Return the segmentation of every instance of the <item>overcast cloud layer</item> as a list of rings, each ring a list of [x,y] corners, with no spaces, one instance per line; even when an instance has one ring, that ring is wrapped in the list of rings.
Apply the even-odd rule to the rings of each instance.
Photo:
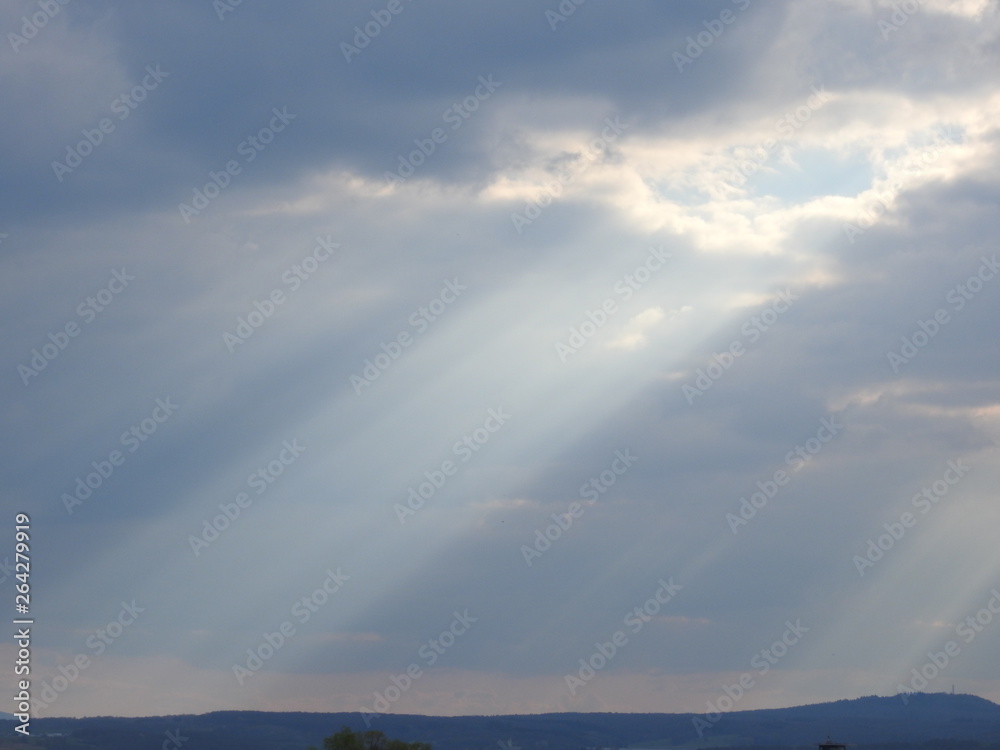
[[[967,691],[1000,701],[1000,588],[998,262],[1000,12],[994,0],[645,2],[323,2],[7,2],[0,11],[0,187],[0,270],[3,323],[3,509],[11,540],[16,511],[31,516],[32,687],[37,715],[144,715],[234,709],[480,714],[558,711],[708,711],[744,674],[753,683],[731,709],[774,707],[914,689]],[[952,641],[948,663],[923,685],[913,676]],[[14,600],[13,544],[4,544],[1,591]],[[17,658],[10,641],[0,646],[5,666]]]

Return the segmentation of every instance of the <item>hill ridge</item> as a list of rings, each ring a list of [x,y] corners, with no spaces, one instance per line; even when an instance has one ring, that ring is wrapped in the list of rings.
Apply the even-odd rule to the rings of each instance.
[[[813,748],[829,736],[836,742],[882,750],[1000,750],[1000,705],[975,695],[944,693],[913,693],[893,696],[869,696],[780,708],[740,710],[719,715],[700,733],[695,720],[706,715],[693,713],[565,712],[560,713],[439,716],[412,714],[381,714],[367,727],[360,712],[278,712],[227,710],[197,714],[138,717],[45,718],[32,720],[32,734],[60,733],[72,737],[54,737],[46,747],[82,750],[127,750],[161,746],[165,733],[172,731],[185,735],[184,750],[305,750],[346,725],[356,730],[378,729],[393,738],[431,743],[435,750],[580,750],[584,748],[630,748],[634,750],[701,750],[708,747]],[[0,736],[13,737],[12,726],[10,730],[0,729]],[[946,743],[940,746],[925,745],[932,740]]]

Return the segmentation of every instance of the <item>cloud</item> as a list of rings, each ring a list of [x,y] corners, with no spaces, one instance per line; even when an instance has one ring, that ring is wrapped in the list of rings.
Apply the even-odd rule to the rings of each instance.
[[[293,9],[240,6],[220,19],[210,4],[73,2],[21,47],[8,46],[0,90],[17,115],[0,126],[5,203],[0,211],[6,378],[4,500],[32,517],[41,678],[50,680],[80,652],[95,662],[44,715],[228,708],[358,709],[467,610],[477,618],[397,706],[414,711],[698,710],[798,617],[814,630],[754,694],[754,707],[891,692],[941,634],[916,622],[960,622],[990,589],[998,398],[996,347],[996,3],[921,4],[900,23],[891,5],[716,2],[691,7],[582,5],[551,29],[548,7],[530,3],[445,7],[405,3],[386,25],[364,10],[309,2]],[[577,697],[564,678],[669,576],[684,587]],[[861,576],[855,560],[908,510],[921,519]],[[1000,697],[975,664],[988,662],[989,640],[978,639],[948,672]],[[287,643],[241,686],[232,669],[288,622]],[[100,654],[87,643],[133,599],[147,610]],[[912,499],[940,479],[952,460],[973,467],[927,514]],[[0,27],[16,34],[37,6],[22,1],[0,13]],[[560,520],[547,548],[528,565],[523,551]],[[337,570],[350,577],[334,594],[323,588]]]

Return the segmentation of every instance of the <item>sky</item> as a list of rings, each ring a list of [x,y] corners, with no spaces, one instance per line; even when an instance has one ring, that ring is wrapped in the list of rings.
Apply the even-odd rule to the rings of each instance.
[[[0,8],[0,187],[4,543],[0,549],[3,600],[16,597],[15,514],[28,517],[31,706],[35,716],[158,715],[234,709],[361,712],[374,729],[385,712],[442,715],[587,711],[712,713],[924,690],[969,692],[1000,702],[999,454],[1000,14],[996,0],[619,2],[329,2],[14,0]],[[19,646],[5,639],[0,655],[12,685]]]

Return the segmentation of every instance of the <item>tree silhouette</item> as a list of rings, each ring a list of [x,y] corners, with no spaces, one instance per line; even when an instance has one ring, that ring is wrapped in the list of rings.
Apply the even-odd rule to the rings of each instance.
[[[419,742],[408,743],[398,739],[388,739],[383,732],[376,730],[367,731],[363,733],[354,731],[345,725],[341,730],[323,740],[323,750],[432,750],[431,744]],[[317,750],[313,746],[307,750]]]

